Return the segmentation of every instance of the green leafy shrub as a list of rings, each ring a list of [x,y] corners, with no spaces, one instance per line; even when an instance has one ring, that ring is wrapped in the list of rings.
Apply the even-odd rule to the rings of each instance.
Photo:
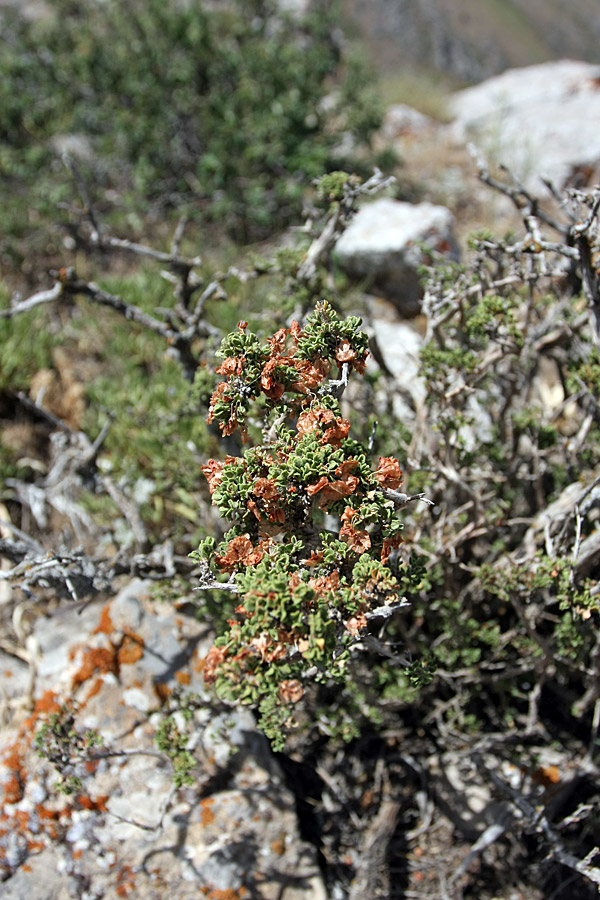
[[[0,103],[3,125],[0,143],[0,171],[21,211],[24,191],[37,210],[31,217],[55,216],[56,204],[69,198],[58,152],[74,152],[83,171],[90,171],[99,197],[109,188],[135,192],[137,208],[142,197],[171,206],[193,196],[195,205],[243,239],[263,235],[298,213],[305,183],[340,162],[341,135],[348,133],[352,146],[369,141],[381,118],[380,107],[366,90],[358,62],[344,59],[333,34],[337,19],[331,3],[318,6],[300,22],[282,15],[270,0],[236,0],[218,7],[200,3],[165,4],[160,0],[134,0],[126,4],[93,0],[83,6],[68,0],[55,0],[48,14],[31,21],[3,10],[3,29],[8,36],[0,50]],[[337,81],[341,86],[337,95],[331,92]],[[15,229],[20,214],[14,207]]]
[[[390,560],[402,541],[397,511],[409,498],[398,492],[402,475],[397,459],[382,456],[373,470],[368,449],[350,437],[350,422],[341,415],[339,399],[352,371],[364,373],[368,340],[355,316],[342,321],[327,303],[319,304],[302,329],[296,321],[263,343],[241,321],[238,332],[225,337],[219,354],[224,360],[217,372],[225,377],[212,396],[208,422],[216,421],[226,436],[239,428],[246,434],[251,417],[258,414],[263,440],[240,456],[210,461],[203,467],[214,503],[223,517],[234,525],[218,544],[209,536],[193,556],[204,566],[205,586],[218,587],[220,582],[208,575],[210,562],[229,577],[226,585],[240,599],[226,633],[217,639],[205,662],[204,674],[223,698],[257,706],[263,728],[279,749],[283,744],[282,726],[291,719],[293,708],[310,682],[345,681],[350,677],[350,649],[367,629],[369,617],[386,616],[405,602],[403,591],[411,565],[391,567]]]

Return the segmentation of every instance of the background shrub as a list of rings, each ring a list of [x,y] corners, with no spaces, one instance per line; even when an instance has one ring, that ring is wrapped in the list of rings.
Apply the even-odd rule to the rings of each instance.
[[[355,151],[357,143],[368,143],[382,116],[375,94],[367,91],[364,67],[354,55],[346,59],[335,30],[335,4],[318,4],[299,22],[276,12],[276,4],[267,0],[236,0],[209,8],[200,2],[169,4],[156,0],[132,0],[126,4],[93,0],[85,4],[54,0],[48,14],[33,21],[5,11],[3,25],[6,38],[0,48],[0,107],[1,111],[0,168],[8,192],[13,231],[28,233],[70,196],[67,174],[63,172],[59,154],[64,151],[76,156],[80,169],[93,175],[95,193],[105,200],[119,190],[118,204],[127,207],[126,194],[133,193],[138,211],[143,200],[165,207],[179,206],[193,198],[193,206],[243,240],[263,236],[298,214],[305,185]],[[35,210],[23,218],[23,200]]]

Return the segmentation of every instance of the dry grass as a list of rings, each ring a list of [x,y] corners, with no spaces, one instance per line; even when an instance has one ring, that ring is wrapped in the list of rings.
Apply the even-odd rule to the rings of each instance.
[[[426,115],[439,122],[448,122],[450,118],[449,103],[451,88],[448,80],[434,73],[425,71],[408,70],[391,72],[382,76],[378,85],[378,92],[385,107],[395,104],[404,103],[409,105]]]
[[[403,138],[397,142],[396,149],[401,159],[401,164],[395,173],[402,193],[412,202],[427,201],[447,206],[453,213],[456,219],[456,235],[460,245],[464,248],[470,235],[482,229],[489,229],[499,236],[518,227],[520,221],[511,203],[503,196],[492,192],[478,181],[475,165],[465,146],[456,143],[452,138],[450,128],[440,125],[420,134]]]

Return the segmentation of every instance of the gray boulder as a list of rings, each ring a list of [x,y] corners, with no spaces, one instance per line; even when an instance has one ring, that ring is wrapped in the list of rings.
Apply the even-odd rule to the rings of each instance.
[[[459,251],[453,231],[454,217],[447,208],[429,203],[412,204],[384,198],[363,206],[335,246],[335,257],[341,267],[350,277],[365,281],[393,303],[401,314],[411,316],[419,312],[422,291],[418,269],[427,259],[427,249],[447,255],[453,259],[458,259]]]
[[[472,141],[491,161],[507,165],[530,190],[540,191],[540,177],[548,179],[559,189],[570,183],[581,184],[597,177],[600,158],[600,66],[574,60],[563,60],[508,71],[454,95],[450,105],[455,119],[450,130],[457,141]]]

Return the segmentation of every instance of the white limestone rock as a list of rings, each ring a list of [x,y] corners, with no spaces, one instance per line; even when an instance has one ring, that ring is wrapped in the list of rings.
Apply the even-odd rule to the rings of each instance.
[[[414,315],[418,312],[422,290],[418,270],[425,260],[424,247],[458,260],[459,252],[453,230],[454,218],[451,212],[445,207],[428,203],[412,204],[383,197],[363,207],[336,244],[335,255],[341,267],[353,278],[364,280],[368,286],[373,286],[392,302],[403,315]]]
[[[574,60],[562,60],[507,71],[454,95],[450,105],[455,118],[450,131],[457,141],[472,141],[491,161],[507,165],[532,191],[544,190],[540,177],[548,179],[559,189],[579,176],[585,182],[597,176],[600,157],[600,66]]]
[[[425,400],[425,384],[419,373],[419,355],[424,343],[421,335],[411,322],[398,320],[397,313],[390,315],[391,305],[374,298],[370,302],[372,317],[371,322],[372,334],[371,357],[368,362],[368,368],[382,365],[393,379],[393,408],[398,419],[406,424],[412,423],[415,419],[417,410],[422,406]],[[382,394],[379,398],[382,402],[381,415],[388,406],[391,385],[386,382]]]

